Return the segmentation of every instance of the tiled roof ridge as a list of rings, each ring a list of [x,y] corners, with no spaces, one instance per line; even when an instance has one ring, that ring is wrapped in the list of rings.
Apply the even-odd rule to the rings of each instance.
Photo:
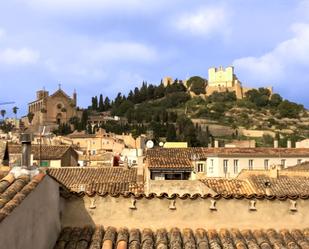
[[[188,148],[155,148],[147,150],[146,155],[149,156],[153,156],[158,153],[165,154],[173,153],[190,154],[195,154],[204,156],[219,155],[223,156],[234,155],[245,155],[254,154],[257,156],[268,155],[270,154],[279,156],[283,155],[286,157],[304,154],[309,154],[309,148],[270,148],[266,147],[246,148],[230,148],[222,147],[216,148],[210,147],[212,148],[206,147],[190,147]]]
[[[47,169],[47,175],[49,176],[62,186],[68,193],[78,191],[83,191],[89,193],[95,192],[102,193],[107,191],[113,194],[120,192],[128,192],[136,190],[139,193],[141,186],[138,186],[137,181],[137,168],[126,169],[122,167],[90,167],[86,168],[78,167],[71,168],[70,166],[65,168],[53,169]]]
[[[72,148],[73,150],[73,145],[47,145],[45,144],[40,146],[39,144],[32,144],[31,147],[31,152],[34,156],[34,160],[35,159],[40,156],[39,155],[41,152],[41,156],[45,159],[52,158],[50,157],[60,159],[68,150]],[[19,144],[10,143],[8,146],[8,150],[10,154],[21,154],[22,152],[22,146],[23,145]]]
[[[8,179],[7,177],[4,181],[3,178],[0,182],[1,183],[8,182],[9,177],[14,179],[10,184],[0,195],[0,222],[8,216],[17,206],[21,204],[21,203],[36,186],[42,181],[45,176],[45,174],[40,172],[37,176],[36,174],[32,179],[27,175],[21,175],[16,178],[14,178],[14,175],[10,173]]]
[[[225,228],[217,229],[210,229],[200,228],[196,229],[186,228],[181,229],[176,227],[168,229],[164,228],[156,229],[145,228],[141,229],[129,229],[125,227],[117,228],[110,226],[106,228],[100,225],[95,226],[73,227],[65,227],[61,232],[54,248],[57,249],[82,248],[87,249],[98,249],[103,248],[107,249],[118,248],[126,249],[127,248],[180,248],[249,248],[261,248],[265,249],[272,248],[309,248],[308,236],[309,228],[299,229],[256,229],[239,229],[235,228],[229,229]]]
[[[162,199],[170,199],[168,200],[180,199],[184,200],[188,199],[192,200],[201,199],[213,199],[217,200],[222,199],[247,199],[252,200],[252,199],[280,200],[280,201],[289,199],[292,200],[302,199],[303,200],[309,200],[309,194],[303,195],[298,194],[296,195],[271,195],[255,193],[253,194],[218,194],[214,195],[209,193],[207,194],[202,194],[198,193],[194,194],[186,193],[181,195],[177,193],[171,194],[164,192],[159,194],[155,193],[147,193],[149,194],[141,193],[136,193],[128,191],[124,192],[116,193],[105,192],[89,191],[78,191],[80,192],[73,191],[69,191],[69,195],[62,196],[69,199],[71,195],[79,197],[83,197],[85,196],[92,197],[96,196],[117,198],[121,197],[125,198],[144,199],[150,200],[155,198]]]
[[[247,178],[242,180],[247,183],[251,190],[251,191],[256,193],[256,191],[252,183],[252,181],[249,181],[251,180]]]

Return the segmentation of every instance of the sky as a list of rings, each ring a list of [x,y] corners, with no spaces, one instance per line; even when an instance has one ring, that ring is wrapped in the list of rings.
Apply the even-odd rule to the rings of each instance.
[[[144,82],[158,84],[164,76],[182,79],[197,75],[208,78],[208,67],[234,65],[236,74],[244,86],[253,87],[273,86],[275,91],[279,93],[285,98],[303,104],[309,109],[308,93],[309,89],[309,0],[192,0],[63,0],[12,0],[0,2],[0,102],[14,101],[19,108],[19,115],[26,115],[27,103],[35,100],[35,92],[43,87],[51,93],[57,90],[59,84],[71,96],[75,88],[78,94],[78,104],[82,107],[89,106],[92,96],[101,94],[114,98],[119,91],[125,93]],[[14,105],[0,106],[9,112]]]

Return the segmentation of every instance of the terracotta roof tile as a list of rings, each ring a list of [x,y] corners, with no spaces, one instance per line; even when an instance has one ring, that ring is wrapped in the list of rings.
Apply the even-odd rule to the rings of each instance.
[[[309,161],[307,161],[302,163],[301,163],[294,166],[289,167],[282,170],[295,171],[309,171]]]
[[[237,180],[244,180],[248,182],[254,190],[253,193],[261,195],[268,194],[277,196],[296,195],[309,195],[309,171],[304,171],[284,170],[280,170],[272,169],[268,171],[262,170],[244,170],[238,175]]]
[[[309,173],[307,174],[300,173],[280,170],[277,177],[270,176],[269,171],[250,171],[248,170],[243,172],[236,179],[214,178],[207,178],[199,180],[202,182],[209,188],[221,195],[270,195],[279,197],[288,196],[304,196],[309,195]]]
[[[88,227],[80,228],[74,228],[68,227],[63,229],[61,233],[54,249],[68,249],[72,248],[83,249],[99,249],[103,248],[136,249],[168,249],[166,248],[193,249],[197,248],[204,249],[219,249],[223,248],[230,249],[239,248],[246,249],[267,249],[276,248],[280,249],[287,248],[295,249],[308,248],[307,229],[301,230],[283,230],[277,231],[273,229],[259,230],[254,230],[222,229],[218,231],[212,229],[206,230],[201,228],[194,231],[188,228],[182,230],[175,228],[169,230],[163,229],[159,229],[155,231],[147,228],[142,230],[136,229],[130,229],[124,228],[116,229],[109,226],[105,231],[101,225],[95,228]]]
[[[219,194],[223,194],[244,195],[249,195],[255,192],[254,191],[254,190],[247,181],[243,180],[234,179],[214,178],[206,178],[201,180],[205,185],[214,191]]]
[[[251,156],[258,157],[269,156],[278,157],[282,156],[287,157],[309,157],[309,148],[242,148],[223,148],[191,147],[189,148],[156,148],[147,150],[146,155],[146,159],[148,162],[148,166],[150,169],[175,168],[185,168],[189,169],[193,167],[192,166],[193,156],[197,160],[204,160],[211,156],[233,156],[246,157]]]
[[[151,169],[171,169],[175,168],[180,169],[193,169],[192,159],[194,155],[196,159],[202,160],[207,158],[206,152],[207,148],[158,148],[154,149],[147,150],[146,155],[146,159],[148,162],[148,167]]]
[[[66,152],[70,149],[71,149],[71,146],[63,145],[42,145],[41,148],[41,159],[46,160],[54,160],[61,159]],[[22,153],[22,149],[21,145],[15,144],[9,144],[8,148],[9,152],[9,154],[20,154]],[[35,144],[31,146],[31,152],[33,155],[33,159],[35,160],[39,160],[40,156],[40,146]]]
[[[30,179],[30,177],[26,175],[22,175],[17,178],[14,178],[14,175],[10,174],[0,180],[0,222],[14,210],[26,197],[40,182],[44,177],[45,175],[42,173]]]
[[[104,193],[108,192],[113,194],[118,193],[122,193],[131,191],[135,191],[139,192],[142,187],[137,182],[137,168],[128,169],[111,167],[105,168],[97,168],[87,167],[89,168],[73,167],[66,168],[50,168],[47,172],[49,176],[50,176],[70,191],[75,192],[84,193],[82,192],[93,193]]]

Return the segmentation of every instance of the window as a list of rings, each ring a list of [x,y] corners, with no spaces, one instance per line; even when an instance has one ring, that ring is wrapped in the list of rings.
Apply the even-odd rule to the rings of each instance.
[[[210,159],[210,164],[208,170],[209,168],[209,173],[214,173],[214,159]]]
[[[227,174],[228,170],[228,161],[229,160],[225,159],[223,161],[223,168],[224,174]]]
[[[297,162],[297,164],[301,164],[302,163],[302,159],[298,159]]]
[[[204,167],[203,163],[198,163],[197,168],[197,172],[204,172]]]
[[[264,169],[267,170],[268,170],[269,165],[269,161],[270,160],[266,159],[264,161]]]
[[[96,150],[92,150],[92,155],[96,155]]]
[[[281,161],[281,166],[284,167],[286,166],[286,161],[287,160],[283,159]]]
[[[234,174],[237,174],[238,172],[238,161],[236,158],[234,161],[234,166],[233,164],[234,168]]]
[[[249,170],[253,170],[253,160],[251,158],[249,161]]]
[[[49,161],[41,161],[40,166],[43,167],[49,167]]]

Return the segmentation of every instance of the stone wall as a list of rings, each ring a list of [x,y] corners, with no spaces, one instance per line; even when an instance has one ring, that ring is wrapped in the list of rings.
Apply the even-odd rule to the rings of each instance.
[[[0,223],[0,247],[10,249],[53,249],[60,231],[60,206],[58,184],[50,178],[46,176],[43,180],[23,201],[20,205],[13,210],[13,212]]]
[[[273,137],[275,137],[275,132],[271,131],[263,130],[248,130],[243,128],[239,128],[239,135],[241,135],[249,137],[263,137],[265,135],[269,135]]]
[[[215,200],[210,198],[206,199],[198,198],[194,200],[188,199],[182,200],[177,198],[175,202],[166,198],[157,198],[149,199],[143,198],[136,201],[135,205],[131,198],[118,197],[118,198],[108,196],[104,197],[97,196],[91,197],[74,197],[64,201],[62,219],[62,226],[79,226],[99,224],[109,226],[135,228],[150,228],[154,229],[165,228],[169,229],[176,226],[180,228],[211,228],[218,229],[222,228],[257,229],[269,228],[280,229],[287,228],[291,229],[296,228],[304,228],[308,227],[309,221],[309,209],[308,200],[296,200],[296,210],[292,211],[293,204],[291,200],[256,200],[256,210],[250,210],[250,200],[244,199],[221,199],[217,200],[215,205],[216,209],[212,210],[210,208]]]

